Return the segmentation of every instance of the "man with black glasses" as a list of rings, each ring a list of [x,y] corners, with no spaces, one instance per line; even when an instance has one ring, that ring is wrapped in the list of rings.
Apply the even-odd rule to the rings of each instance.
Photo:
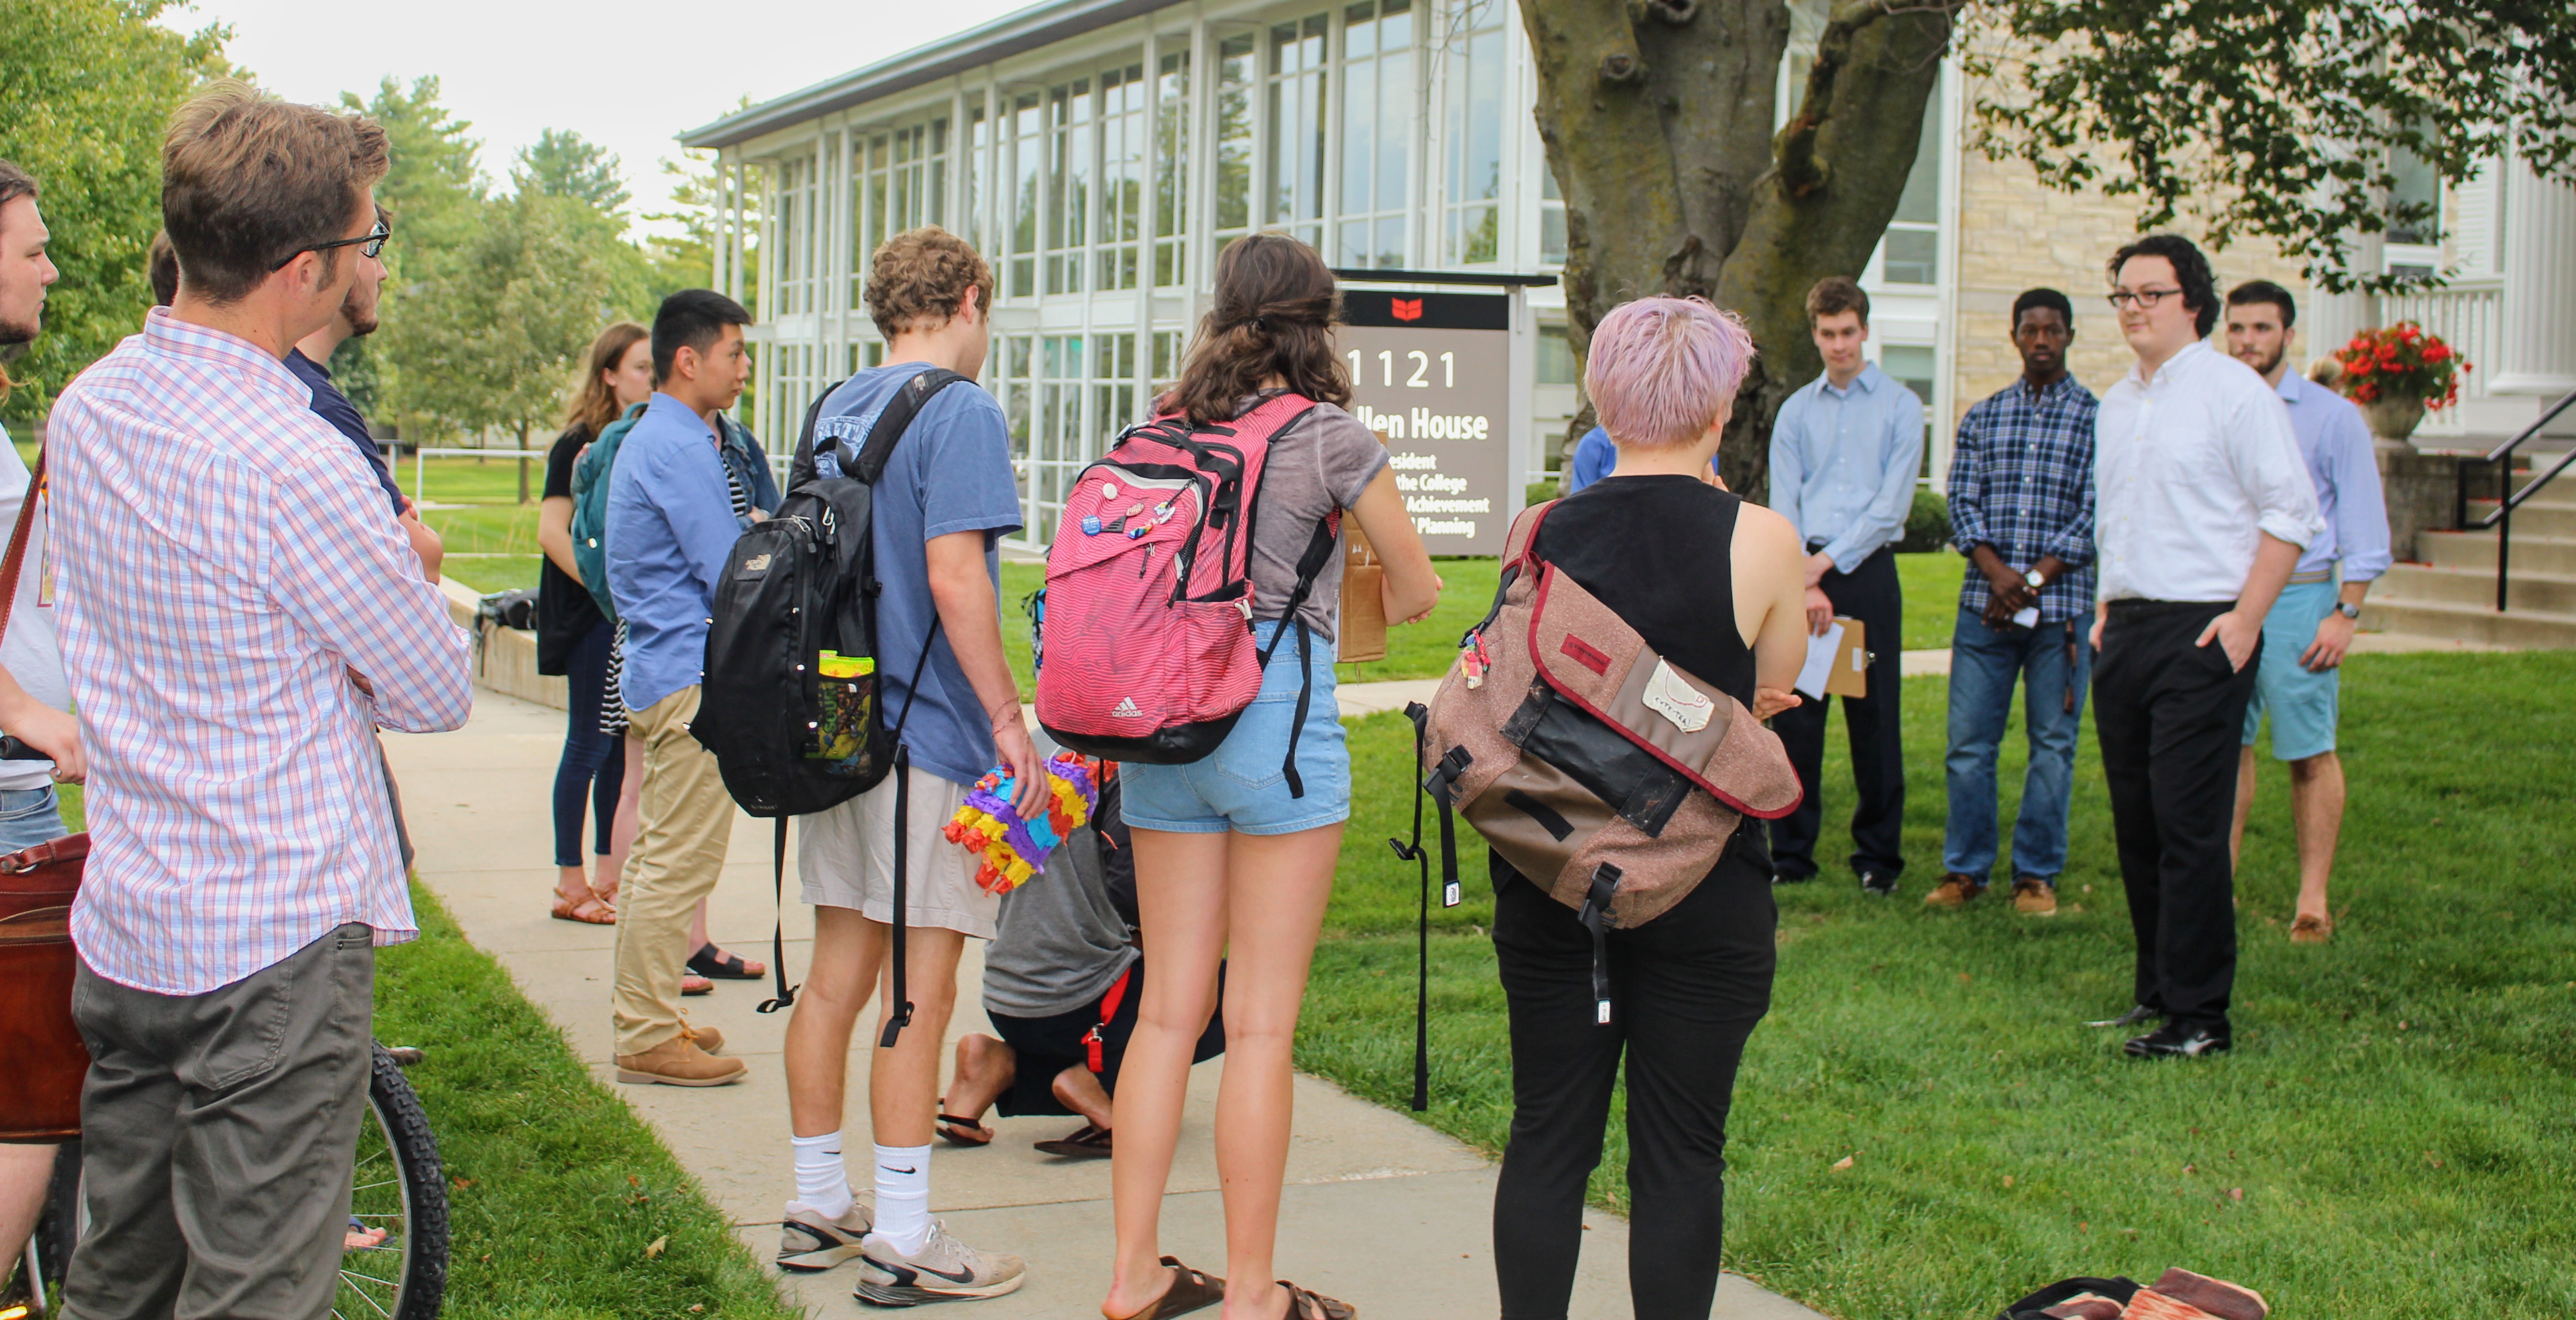
[[[2104,399],[2095,425],[2099,602],[2095,623],[2095,714],[2137,950],[2133,1008],[2106,1025],[2132,1025],[2163,1017],[2163,1026],[2124,1043],[2133,1057],[2196,1056],[2230,1048],[2229,1002],[2236,957],[2232,864],[2227,851],[2239,740],[2267,615],[2305,547],[2322,529],[2315,493],[2280,398],[2254,370],[2206,343],[2221,309],[2207,260],[2179,235],[2154,235],[2122,247],[2108,263],[2119,325],[2138,362]]]

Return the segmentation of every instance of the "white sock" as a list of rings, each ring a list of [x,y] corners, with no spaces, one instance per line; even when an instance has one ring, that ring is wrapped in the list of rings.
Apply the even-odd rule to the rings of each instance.
[[[835,1132],[811,1137],[792,1137],[798,1201],[827,1218],[837,1219],[849,1211],[854,1199],[843,1158],[842,1132]]]
[[[930,1144],[910,1147],[875,1146],[875,1192],[873,1232],[908,1257],[918,1252],[926,1243],[931,1223],[928,1209]]]

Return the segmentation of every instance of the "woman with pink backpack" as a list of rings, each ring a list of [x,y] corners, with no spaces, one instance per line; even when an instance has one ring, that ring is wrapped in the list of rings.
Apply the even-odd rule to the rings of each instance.
[[[1145,983],[1116,1098],[1113,1175],[1118,1255],[1103,1315],[1158,1320],[1222,1302],[1229,1320],[1343,1320],[1353,1308],[1276,1278],[1272,1260],[1291,1125],[1291,1044],[1350,809],[1350,761],[1332,690],[1345,510],[1384,562],[1384,617],[1411,623],[1429,614],[1442,585],[1405,509],[1379,439],[1344,409],[1351,392],[1331,338],[1339,291],[1317,252],[1284,234],[1257,233],[1235,241],[1218,257],[1214,297],[1176,387],[1070,493],[1051,564],[1039,717],[1062,743],[1122,760],[1126,819],[1133,833],[1142,938],[1159,974]],[[1192,1051],[1216,1004],[1219,957],[1229,958],[1223,1009],[1229,1051],[1214,1124],[1228,1241],[1227,1282],[1159,1256],[1158,1214],[1179,1133]]]

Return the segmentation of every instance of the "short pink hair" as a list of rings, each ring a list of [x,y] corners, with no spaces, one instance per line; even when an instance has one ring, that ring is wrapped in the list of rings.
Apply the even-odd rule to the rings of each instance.
[[[1584,384],[1602,425],[1616,444],[1653,450],[1687,445],[1697,441],[1738,392],[1756,352],[1741,319],[1701,298],[1649,297],[1616,307],[1592,332]]]

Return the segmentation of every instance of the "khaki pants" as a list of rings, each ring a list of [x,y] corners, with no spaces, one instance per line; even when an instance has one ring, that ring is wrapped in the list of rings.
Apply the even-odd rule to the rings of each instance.
[[[74,1320],[168,1320],[172,1316],[256,1320],[327,1320],[332,1310],[352,1194],[354,1156],[372,1069],[373,931],[349,922],[266,969],[202,995],[164,996],[124,986],[80,966],[72,1010],[93,1059],[83,1092],[84,1177],[91,1222],[73,1257],[62,1314]]]
[[[621,1057],[644,1053],[671,1039],[681,1029],[680,984],[690,950],[685,945],[695,907],[713,890],[728,850],[736,809],[722,782],[715,757],[687,729],[699,709],[700,687],[691,685],[631,715],[630,731],[644,743],[639,832],[620,882],[613,998],[615,1053]]]

